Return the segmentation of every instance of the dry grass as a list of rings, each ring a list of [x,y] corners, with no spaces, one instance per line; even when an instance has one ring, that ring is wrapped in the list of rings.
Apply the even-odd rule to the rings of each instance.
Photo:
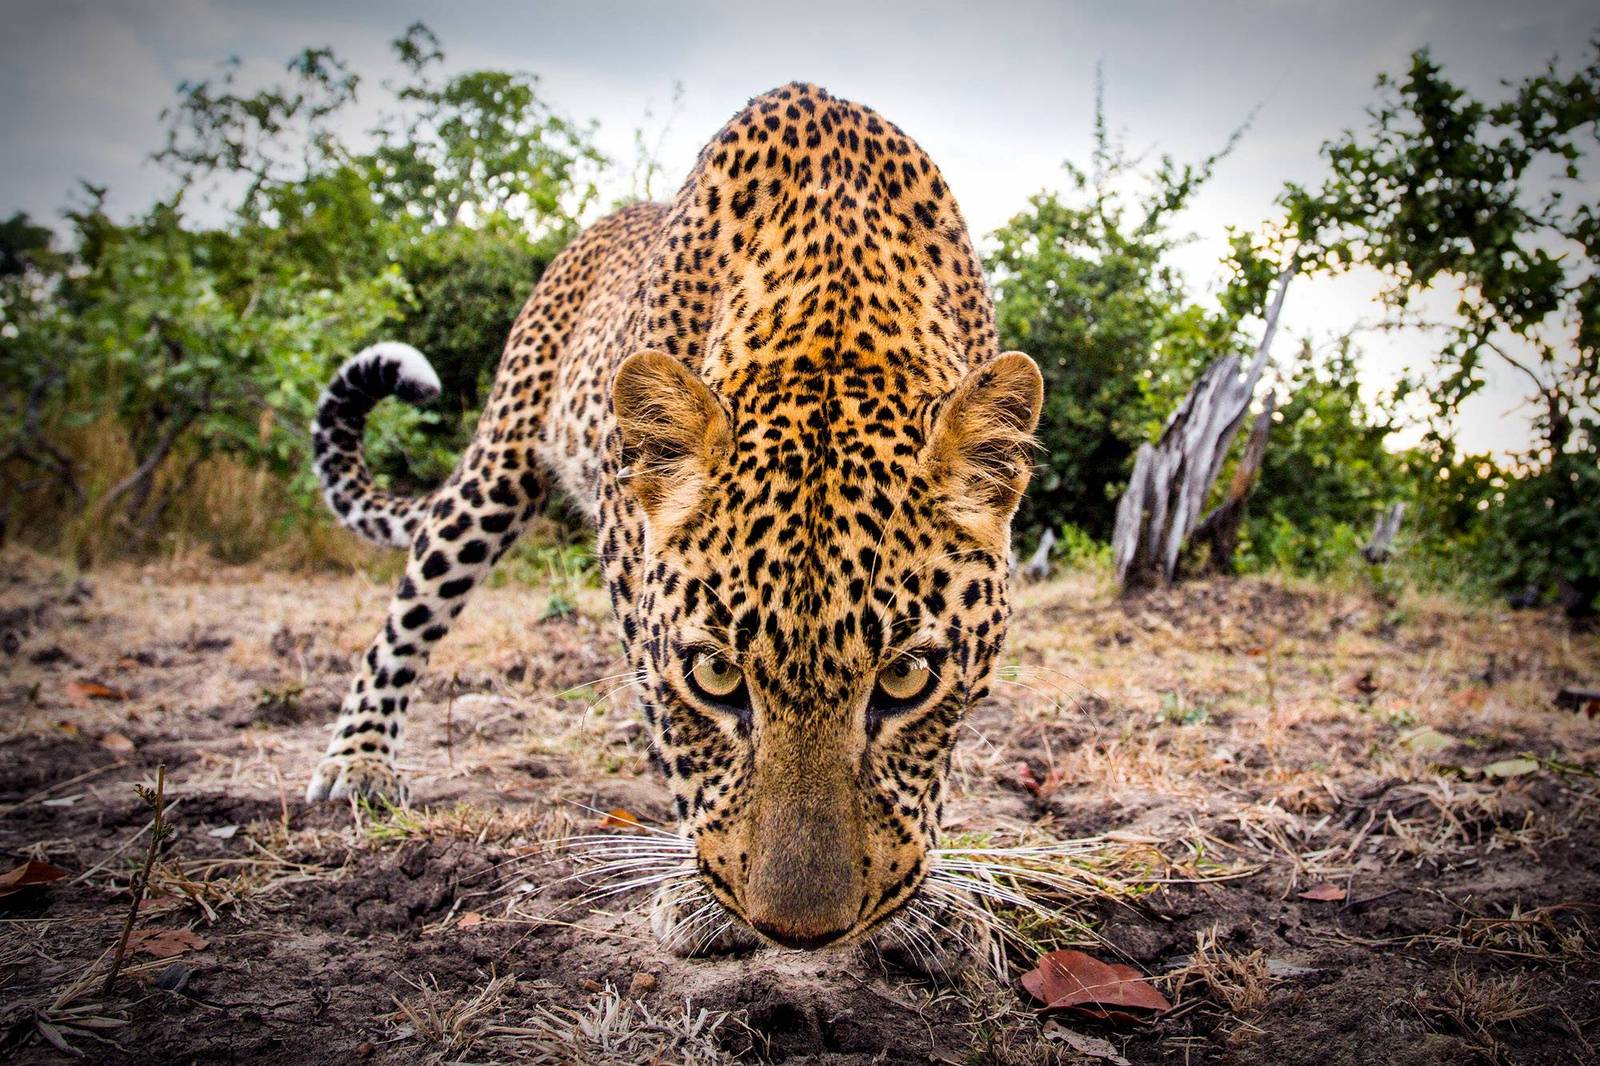
[[[1537,1001],[1530,980],[1524,975],[1482,977],[1470,971],[1454,970],[1441,993],[1430,997],[1426,992],[1418,993],[1413,1003],[1415,1009],[1429,1026],[1439,1031],[1459,1033],[1474,1043],[1480,1051],[1497,1062],[1504,1062],[1506,1049],[1500,1039],[1516,1028],[1515,1023],[1550,1009]]]
[[[82,501],[60,492],[54,483],[38,485],[18,496],[10,539],[73,560],[79,567],[94,568],[113,562],[132,549],[136,555],[172,558],[201,557],[227,563],[262,562],[285,569],[332,568],[346,571],[371,564],[379,554],[323,522],[307,521],[286,480],[266,469],[225,454],[202,456],[178,449],[158,469],[148,506],[160,515],[147,529],[127,524],[120,511],[122,500],[108,508],[101,505],[108,490],[132,471],[135,464],[127,430],[109,414],[80,427],[58,427],[51,434],[88,477],[82,484]]]
[[[416,980],[402,974],[400,979],[416,991],[404,997],[391,996],[397,1010],[380,1019],[394,1026],[391,1041],[405,1043],[418,1042],[434,1060],[457,1059],[474,1050],[501,1009],[507,988],[514,979],[509,975],[491,975],[481,987],[467,995],[461,996],[441,989],[436,979],[428,975]]]
[[[1234,1028],[1243,1027],[1256,1028],[1250,1024],[1267,1006],[1271,990],[1276,981],[1269,968],[1269,962],[1263,950],[1230,951],[1219,943],[1217,927],[1213,926],[1196,934],[1194,950],[1185,963],[1163,975],[1175,1004],[1181,1006],[1195,997],[1201,997],[1222,1008],[1231,1016],[1225,1024]]]
[[[640,999],[630,999],[609,984],[581,1007],[554,1006],[540,1007],[518,1024],[496,1024],[486,1031],[497,1039],[495,1049],[504,1061],[539,1064],[580,1064],[584,1066],[635,1066],[642,1062],[682,1064],[686,1066],[721,1066],[739,1061],[724,1045],[723,1040],[742,1028],[740,1017],[727,1011],[709,1011],[686,1002],[680,1007],[652,1008]],[[730,1040],[747,1048],[753,1044],[747,1028],[742,1040]]]

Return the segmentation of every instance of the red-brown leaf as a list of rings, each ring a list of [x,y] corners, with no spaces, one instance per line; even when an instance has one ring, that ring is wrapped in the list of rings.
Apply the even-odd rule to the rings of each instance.
[[[1037,796],[1042,786],[1028,762],[1018,762],[1014,770],[1014,776],[1017,783],[1030,793]]]
[[[80,680],[71,682],[66,686],[65,693],[68,699],[75,703],[82,705],[94,700],[124,701],[129,698],[128,692],[91,680]]]
[[[601,821],[600,826],[605,828],[644,829],[643,824],[630,812],[624,808],[617,807],[608,812]]]
[[[209,944],[206,939],[187,929],[142,929],[130,934],[128,946],[130,951],[149,955],[158,959],[170,958],[191,951],[204,949]]]
[[[1082,952],[1074,950],[1057,950],[1041,957],[1036,968],[1022,977],[1022,986],[1048,1009],[1072,1008],[1101,1017],[1116,1015],[1104,1008],[1127,1008],[1163,1012],[1171,1009],[1171,1003],[1132,967],[1120,964],[1102,962]]]
[[[1014,779],[1018,785],[1037,798],[1042,798],[1054,792],[1062,783],[1064,779],[1062,774],[1054,768],[1049,769],[1045,778],[1041,781],[1027,762],[1019,761],[1014,770]]]
[[[29,886],[46,884],[64,879],[68,876],[66,871],[51,864],[34,860],[30,860],[22,865],[0,875],[0,897],[9,895]]]
[[[1299,898],[1313,901],[1328,902],[1341,902],[1347,899],[1347,890],[1326,881],[1312,886],[1299,893]]]

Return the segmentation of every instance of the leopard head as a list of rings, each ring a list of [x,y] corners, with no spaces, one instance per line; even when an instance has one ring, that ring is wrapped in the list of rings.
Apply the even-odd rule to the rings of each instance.
[[[768,367],[709,384],[674,357],[646,351],[623,361],[613,386],[623,480],[644,517],[643,561],[637,573],[634,655],[643,686],[654,751],[672,791],[683,834],[692,840],[700,884],[716,901],[766,938],[783,946],[811,948],[858,938],[912,899],[928,872],[955,742],[967,708],[985,693],[1006,633],[1010,522],[1031,470],[1032,436],[1042,399],[1041,374],[1028,356],[1012,352],[934,380],[883,363],[829,379],[804,367]]]

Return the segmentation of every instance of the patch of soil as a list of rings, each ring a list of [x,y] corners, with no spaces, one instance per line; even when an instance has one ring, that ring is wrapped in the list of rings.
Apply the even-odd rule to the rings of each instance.
[[[552,837],[593,831],[612,807],[664,824],[671,807],[650,766],[628,693],[604,680],[623,671],[602,603],[558,624],[531,624],[519,589],[484,589],[438,654],[415,711],[407,756],[416,804],[409,813],[298,801],[356,657],[382,616],[385,593],[362,580],[221,572],[200,578],[113,570],[80,587],[21,557],[0,589],[7,674],[0,695],[0,872],[33,857],[60,864],[70,877],[0,899],[0,1059],[28,1063],[303,1062],[602,1061],[586,1031],[608,1023],[621,1062],[682,1061],[695,1055],[790,1063],[1087,1062],[1064,1046],[1012,979],[939,984],[890,968],[870,951],[750,953],[688,962],[668,954],[648,933],[646,890],[599,900],[540,849]],[[1571,641],[1553,618],[1426,602],[1397,609],[1354,593],[1252,580],[1196,582],[1122,603],[1072,578],[1024,595],[1011,634],[1016,677],[972,713],[955,759],[947,832],[1008,840],[1116,837],[1153,841],[1174,867],[1112,870],[1135,890],[1093,898],[1077,915],[1086,951],[1139,967],[1178,1002],[1171,1014],[1139,1024],[1061,1016],[1057,1024],[1107,1040],[1131,1062],[1169,1064],[1565,1063],[1591,1060],[1600,1040],[1600,738],[1594,723],[1548,706],[1556,686],[1600,675],[1600,648]],[[136,951],[110,994],[99,987],[148,838],[149,810],[133,790],[165,765],[171,821],[140,930],[190,930],[205,942],[166,959]],[[99,677],[129,698],[73,700],[69,683]],[[1538,768],[1496,778],[1483,767],[1527,754]],[[1346,895],[1323,903],[1299,894],[1321,881]]]

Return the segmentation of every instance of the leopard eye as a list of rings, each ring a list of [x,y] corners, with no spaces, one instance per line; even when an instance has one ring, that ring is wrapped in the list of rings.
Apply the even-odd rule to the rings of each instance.
[[[890,703],[903,704],[915,700],[925,692],[933,678],[933,671],[927,659],[918,655],[903,655],[878,674],[877,687]]]
[[[719,652],[707,651],[695,654],[689,674],[689,680],[699,693],[714,701],[725,701],[736,693],[743,684],[743,675],[734,663]]]

